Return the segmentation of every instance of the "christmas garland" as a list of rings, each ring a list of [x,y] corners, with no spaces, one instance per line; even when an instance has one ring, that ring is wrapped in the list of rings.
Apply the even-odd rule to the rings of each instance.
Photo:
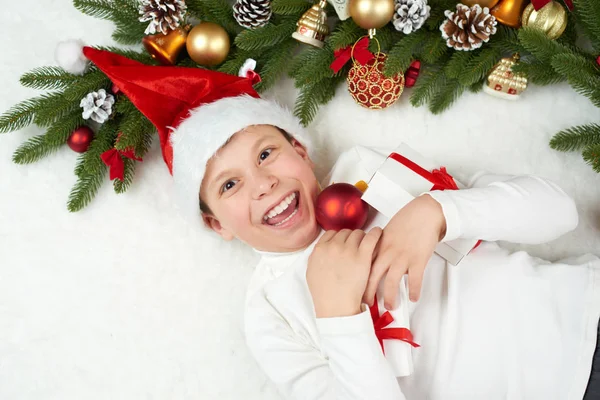
[[[145,50],[138,51],[110,47],[106,49],[148,65],[170,64],[210,69],[237,75],[249,58],[256,60],[256,70],[262,78],[256,89],[263,91],[275,85],[283,75],[291,76],[300,92],[293,110],[305,125],[314,118],[320,106],[332,99],[339,84],[346,79],[351,93],[360,105],[383,109],[401,94],[404,85],[415,86],[409,102],[416,107],[426,105],[434,114],[444,111],[465,91],[501,92],[508,97],[519,95],[528,83],[547,85],[565,81],[600,108],[600,1],[565,0],[565,7],[555,0],[533,0],[530,6],[526,0],[464,0],[468,5],[457,4],[456,0],[335,0],[335,9],[322,0],[315,3],[304,0],[237,0],[233,6],[225,0],[73,0],[74,6],[85,14],[114,22],[113,40],[124,45],[144,44]],[[14,152],[13,161],[19,164],[32,163],[52,153],[67,142],[74,151],[82,152],[74,169],[78,179],[69,196],[68,210],[77,211],[89,204],[104,180],[108,168],[116,193],[123,193],[132,183],[137,162],[141,161],[150,147],[155,131],[152,125],[101,71],[68,52],[75,43],[65,43],[57,48],[57,58],[76,57],[62,65],[36,68],[20,77],[24,86],[48,92],[17,104],[0,117],[0,133],[19,130],[33,123],[47,132],[29,139]],[[558,132],[550,142],[552,148],[563,151],[581,150],[585,160],[600,173],[600,124],[587,124]],[[360,2],[367,4],[387,3],[386,16],[372,12],[361,15],[353,7]],[[213,41],[213,48],[201,47],[208,41]],[[519,28],[521,18],[528,26]]]

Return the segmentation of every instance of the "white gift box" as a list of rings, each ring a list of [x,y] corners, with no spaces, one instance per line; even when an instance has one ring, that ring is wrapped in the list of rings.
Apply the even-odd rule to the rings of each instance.
[[[368,188],[361,198],[373,207],[387,218],[392,218],[399,210],[416,197],[432,190],[434,184],[430,181],[389,156],[372,177],[368,184]],[[467,239],[457,239],[449,242],[439,243],[434,251],[453,265],[457,265],[473,248],[477,244],[477,240]],[[426,158],[405,144],[401,144],[394,152],[404,157],[426,170],[431,172],[435,169],[439,169],[441,166]],[[460,182],[455,181],[459,188],[464,187]]]

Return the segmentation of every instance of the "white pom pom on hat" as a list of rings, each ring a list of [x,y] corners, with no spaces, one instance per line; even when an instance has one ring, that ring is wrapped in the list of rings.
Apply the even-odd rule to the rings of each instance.
[[[61,68],[70,73],[78,75],[83,75],[86,71],[89,65],[89,61],[82,52],[85,44],[82,40],[76,39],[69,39],[71,40],[62,41],[57,44],[54,54],[55,60]]]

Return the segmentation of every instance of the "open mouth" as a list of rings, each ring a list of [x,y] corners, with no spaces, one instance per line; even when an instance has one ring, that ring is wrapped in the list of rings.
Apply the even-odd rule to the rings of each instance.
[[[263,223],[276,227],[280,226],[291,220],[297,213],[299,208],[299,192],[293,192],[285,197],[281,202],[267,211],[263,217]]]

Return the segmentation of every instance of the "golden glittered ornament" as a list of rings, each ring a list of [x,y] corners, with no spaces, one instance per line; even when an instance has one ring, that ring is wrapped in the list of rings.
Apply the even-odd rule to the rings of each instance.
[[[362,28],[369,30],[381,28],[391,21],[395,11],[395,5],[394,0],[350,0],[349,9],[349,13],[355,23]]]
[[[400,72],[390,77],[386,77],[383,72],[387,58],[386,54],[378,52],[373,58],[363,65],[353,59],[353,65],[350,69],[347,78],[348,90],[353,99],[361,106],[371,109],[382,109],[391,105],[396,102],[402,93],[405,85],[404,74]]]
[[[208,66],[214,66],[220,64],[226,59],[230,49],[230,40],[228,34],[220,25],[210,22],[202,22],[192,28],[188,35],[186,43],[187,51],[191,59],[199,65]]]
[[[461,3],[470,7],[471,7],[477,4],[481,6],[482,7],[486,7],[490,9],[494,7],[500,0],[462,0]]]
[[[494,16],[498,22],[504,25],[509,26],[515,28],[519,28],[521,25],[521,16],[523,11],[529,0],[503,0],[490,10],[490,14]]]
[[[533,4],[529,4],[525,9],[522,15],[522,22],[524,27],[532,27],[543,31],[547,37],[553,40],[559,38],[565,30],[567,26],[567,14],[562,5],[555,1],[551,1],[536,11]]]
[[[148,53],[162,65],[171,65],[175,64],[180,53],[185,46],[188,33],[192,26],[188,25],[184,27],[180,27],[171,31],[165,35],[161,33],[147,36],[142,39],[142,42]]]
[[[527,87],[527,78],[522,74],[513,72],[512,67],[518,63],[519,58],[519,54],[515,53],[511,58],[504,58],[497,64],[493,68],[487,78],[487,84],[484,85],[484,91],[489,94],[494,96],[512,100],[517,99],[520,95]]]
[[[320,48],[324,47],[324,40],[330,31],[327,25],[327,15],[325,9],[327,2],[326,0],[320,0],[319,3],[314,5],[307,11],[303,15],[297,23],[297,30],[292,35],[292,37],[301,42]]]

